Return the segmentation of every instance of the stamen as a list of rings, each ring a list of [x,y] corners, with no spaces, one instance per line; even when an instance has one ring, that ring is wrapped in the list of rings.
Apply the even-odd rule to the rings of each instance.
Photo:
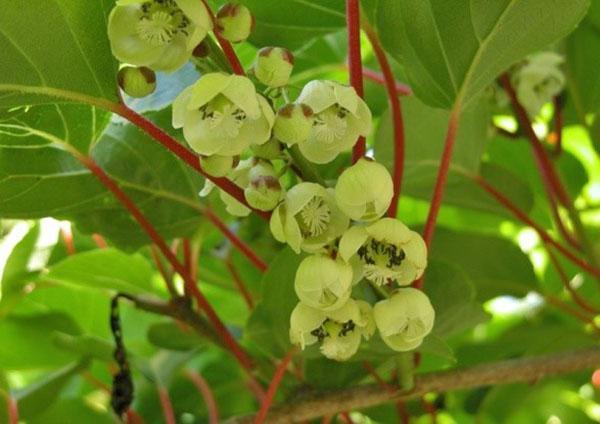
[[[315,196],[303,208],[300,213],[302,223],[306,230],[306,236],[311,236],[313,237],[318,236],[326,230],[330,220],[330,215],[331,213],[329,208],[325,202],[321,197]]]
[[[328,109],[315,116],[313,127],[317,140],[326,143],[331,143],[343,137],[346,131],[347,126],[345,109],[337,106]]]
[[[394,281],[402,276],[402,272],[401,265],[406,256],[405,251],[398,246],[376,240],[371,238],[358,249],[357,253],[360,259],[365,263],[364,272],[366,278],[379,285],[383,285],[391,281]]]
[[[136,30],[139,36],[153,46],[161,46],[170,43],[174,36],[179,32],[188,35],[187,29],[190,23],[189,19],[186,17],[173,0],[153,0],[145,2],[141,6],[142,16],[137,25]]]

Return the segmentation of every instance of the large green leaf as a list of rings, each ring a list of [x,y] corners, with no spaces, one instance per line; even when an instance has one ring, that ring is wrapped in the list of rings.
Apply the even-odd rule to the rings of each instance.
[[[45,278],[54,281],[67,284],[126,292],[132,294],[153,292],[152,284],[153,269],[145,258],[139,254],[128,255],[115,249],[108,248],[90,251],[71,256],[51,267]]]
[[[255,19],[255,27],[250,41],[260,46],[277,45],[294,49],[313,38],[341,29],[345,23],[344,0],[289,0],[284,3],[279,0],[241,0],[250,9]]]
[[[589,0],[558,0],[551,2],[543,0],[433,0],[379,0],[377,24],[384,47],[404,65],[412,87],[418,97],[430,105],[449,108],[456,103],[466,105],[504,70],[522,57],[567,35],[583,17],[589,5]]]
[[[112,57],[106,33],[107,14],[114,3],[108,0],[101,0],[93,2],[82,2],[78,0],[51,0],[40,2],[32,2],[28,0],[15,0],[3,3],[0,18],[0,50],[3,58],[0,65],[0,107],[8,107],[49,102],[48,91],[52,89],[73,92],[79,95],[116,100],[116,91],[115,82],[116,64]],[[21,94],[24,89],[30,94]]]
[[[468,176],[483,172],[493,183],[500,184],[506,190],[505,194],[524,210],[529,211],[533,204],[533,195],[525,183],[500,167],[480,169],[482,156],[488,142],[490,111],[486,102],[481,100],[465,111],[461,119],[454,152],[451,162],[445,196],[445,203],[504,216],[510,216],[498,203],[481,190]],[[415,98],[405,98],[402,103],[405,126],[405,168],[402,189],[404,193],[417,198],[430,200],[436,180],[450,113],[446,110],[430,107]],[[389,113],[383,113],[374,142],[375,153],[378,160],[392,171],[394,164],[393,124]]]
[[[28,264],[32,255],[34,254],[39,235],[39,225],[33,225],[26,234],[13,249],[6,261],[0,280],[0,292],[2,295],[2,302],[6,302],[6,298],[17,295],[29,278],[35,277],[36,272],[31,272],[28,268]]]

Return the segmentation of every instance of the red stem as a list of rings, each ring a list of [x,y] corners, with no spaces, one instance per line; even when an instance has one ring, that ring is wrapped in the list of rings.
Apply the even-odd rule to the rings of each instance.
[[[161,406],[162,407],[164,419],[166,424],[176,424],[176,421],[171,401],[169,395],[167,391],[164,387],[157,387]]]
[[[383,74],[379,72],[363,67],[363,77],[375,83],[382,85],[386,85],[386,81]],[[397,96],[409,96],[413,94],[411,89],[408,85],[395,81],[395,92]]]
[[[229,256],[225,262],[226,265],[238,290],[242,296],[246,303],[249,310],[253,310],[255,305],[253,298],[242,279],[231,259]]]
[[[268,388],[267,392],[260,409],[254,421],[254,424],[259,424],[263,423],[272,404],[279,385],[291,360],[296,352],[296,349],[291,349],[286,355],[278,366]]]
[[[405,153],[404,125],[400,101],[396,91],[396,83],[392,69],[385,53],[374,30],[370,29],[365,32],[369,39],[378,62],[383,74],[388,95],[394,128],[394,169],[393,174],[394,192],[390,206],[388,210],[388,216],[392,217],[396,217],[398,202],[400,196],[404,169]]]
[[[390,384],[385,381],[377,372],[369,362],[363,361],[363,366],[381,387],[391,393],[396,393],[396,388]],[[403,401],[397,401],[395,404],[396,410],[401,423],[405,424],[409,423],[410,417],[406,410],[405,405]]]
[[[431,422],[434,424],[437,423],[437,410],[435,406],[435,405],[428,401],[423,397],[421,399],[421,403],[424,410],[429,414],[431,418]]]
[[[95,233],[91,235],[93,239],[99,249],[103,249],[107,248],[107,244],[105,240],[101,235]]]
[[[597,277],[600,277],[600,270],[587,263],[579,258],[564,246],[554,240],[541,226],[536,223],[523,211],[516,206],[511,201],[495,188],[479,176],[473,176],[472,179],[499,202],[503,206],[511,212],[517,218],[522,222],[531,227],[535,230],[543,241],[553,247],[558,251],[566,258],[573,263],[584,270]]]
[[[188,149],[160,128],[143,116],[130,109],[126,105],[120,104],[114,107],[112,111],[126,119],[160,143],[170,151],[177,156],[193,169],[214,183],[221,189],[233,197],[238,201],[251,209],[247,203],[242,189],[234,183],[226,178],[219,178],[213,177],[205,173],[201,168],[199,159],[194,152]],[[253,210],[264,219],[269,219],[270,214],[263,211]]]
[[[70,224],[66,224],[68,225],[62,225],[60,231],[61,236],[65,245],[65,247],[69,256],[74,255],[76,254],[76,250],[74,245],[73,236],[71,229]]]
[[[232,232],[222,220],[209,208],[204,208],[203,212],[216,228],[220,230],[223,235],[249,260],[251,264],[255,266],[259,271],[264,272],[267,270],[268,266],[253,250],[253,249]]]
[[[454,145],[458,129],[460,109],[460,104],[456,103],[450,115],[443,153],[441,159],[433,195],[423,233],[423,237],[428,248],[430,247],[434,233],[438,215],[442,204],[444,191],[446,184]],[[424,284],[424,276],[413,283],[414,288],[422,289]]]
[[[142,417],[134,411],[132,409],[128,409],[126,412],[127,424],[144,424],[144,421]]]
[[[19,424],[19,414],[17,400],[8,393],[6,396],[6,403],[8,419],[8,424]]]
[[[348,33],[348,64],[350,80],[350,84],[355,90],[359,97],[364,98],[364,89],[361,50],[360,33],[360,7],[359,0],[346,0],[346,18]],[[366,139],[360,136],[353,150],[353,155],[352,159],[354,163],[366,154]]]
[[[562,152],[562,132],[564,123],[563,114],[563,100],[561,96],[555,96],[553,100],[554,110],[554,131],[550,134],[555,136],[554,141],[554,148],[553,155],[559,156]]]
[[[348,412],[344,411],[343,411],[339,413],[339,417],[344,423],[348,424],[352,424],[354,423]]]
[[[217,40],[220,45],[223,52],[229,62],[232,69],[234,73],[240,75],[244,76],[245,72],[230,42],[227,40],[221,37],[216,29],[217,24],[215,15],[206,0],[201,0],[209,14],[215,29],[213,32]]]
[[[208,411],[209,419],[209,424],[219,424],[219,413],[217,404],[212,390],[210,386],[206,380],[198,373],[190,370],[185,370],[185,375],[195,386],[197,388],[205,403]]]
[[[583,309],[589,312],[594,315],[600,315],[600,309],[596,309],[580,296],[578,292],[571,286],[569,277],[556,256],[550,248],[546,248],[551,262],[559,275],[561,281],[563,285],[570,295],[573,301],[577,304]]]
[[[153,226],[133,202],[107,174],[90,158],[81,154],[76,151],[72,151],[75,157],[95,175],[106,188],[110,190],[113,194],[132,215],[160,250],[163,255],[170,263],[175,271],[181,276],[185,283],[187,289],[196,300],[199,308],[203,311],[214,326],[217,332],[231,352],[251,378],[253,366],[250,359],[225,326],[207,300],[198,288],[174,253],[170,249],[164,240]]]

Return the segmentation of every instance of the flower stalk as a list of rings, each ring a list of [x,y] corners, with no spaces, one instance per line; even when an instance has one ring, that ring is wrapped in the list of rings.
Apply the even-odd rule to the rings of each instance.
[[[348,65],[350,76],[350,83],[355,90],[359,97],[363,98],[364,94],[364,89],[361,50],[360,35],[360,7],[359,0],[346,0],[346,19],[348,34]],[[355,146],[354,146],[352,159],[354,164],[360,157],[362,157],[366,154],[366,140],[364,136],[360,136]]]

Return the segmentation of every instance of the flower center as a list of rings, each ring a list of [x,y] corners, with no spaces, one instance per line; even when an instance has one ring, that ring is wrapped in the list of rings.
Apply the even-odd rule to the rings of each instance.
[[[170,43],[174,36],[180,32],[188,36],[187,28],[190,23],[189,19],[183,13],[176,4],[174,0],[151,0],[142,3],[141,7],[142,15],[137,25],[136,29],[139,36],[144,40],[153,46],[162,46]]]
[[[379,285],[385,285],[389,280],[394,280],[401,276],[401,265],[405,257],[405,252],[399,246],[369,238],[367,242],[360,247],[357,253],[360,258],[365,264],[364,270],[366,278]]]
[[[339,105],[335,105],[316,115],[314,122],[313,127],[317,141],[327,143],[331,143],[343,137],[347,128],[346,118],[349,112]]]
[[[307,203],[301,211],[299,223],[302,234],[306,237],[315,237],[320,235],[325,232],[330,221],[331,212],[328,206],[322,197],[315,196]]]
[[[311,335],[317,337],[318,341],[321,342],[327,337],[331,337],[333,335],[338,337],[342,337],[346,336],[350,333],[355,330],[356,324],[352,320],[342,323],[338,323],[327,318],[319,327],[311,331]]]
[[[422,337],[426,329],[425,324],[420,320],[422,319],[415,318],[409,319],[406,325],[400,332],[403,337],[409,340],[413,340]]]
[[[208,122],[209,128],[222,135],[227,138],[234,138],[238,136],[241,127],[244,123],[247,117],[246,113],[222,95],[219,95],[206,105],[200,108],[202,115],[201,119]]]

